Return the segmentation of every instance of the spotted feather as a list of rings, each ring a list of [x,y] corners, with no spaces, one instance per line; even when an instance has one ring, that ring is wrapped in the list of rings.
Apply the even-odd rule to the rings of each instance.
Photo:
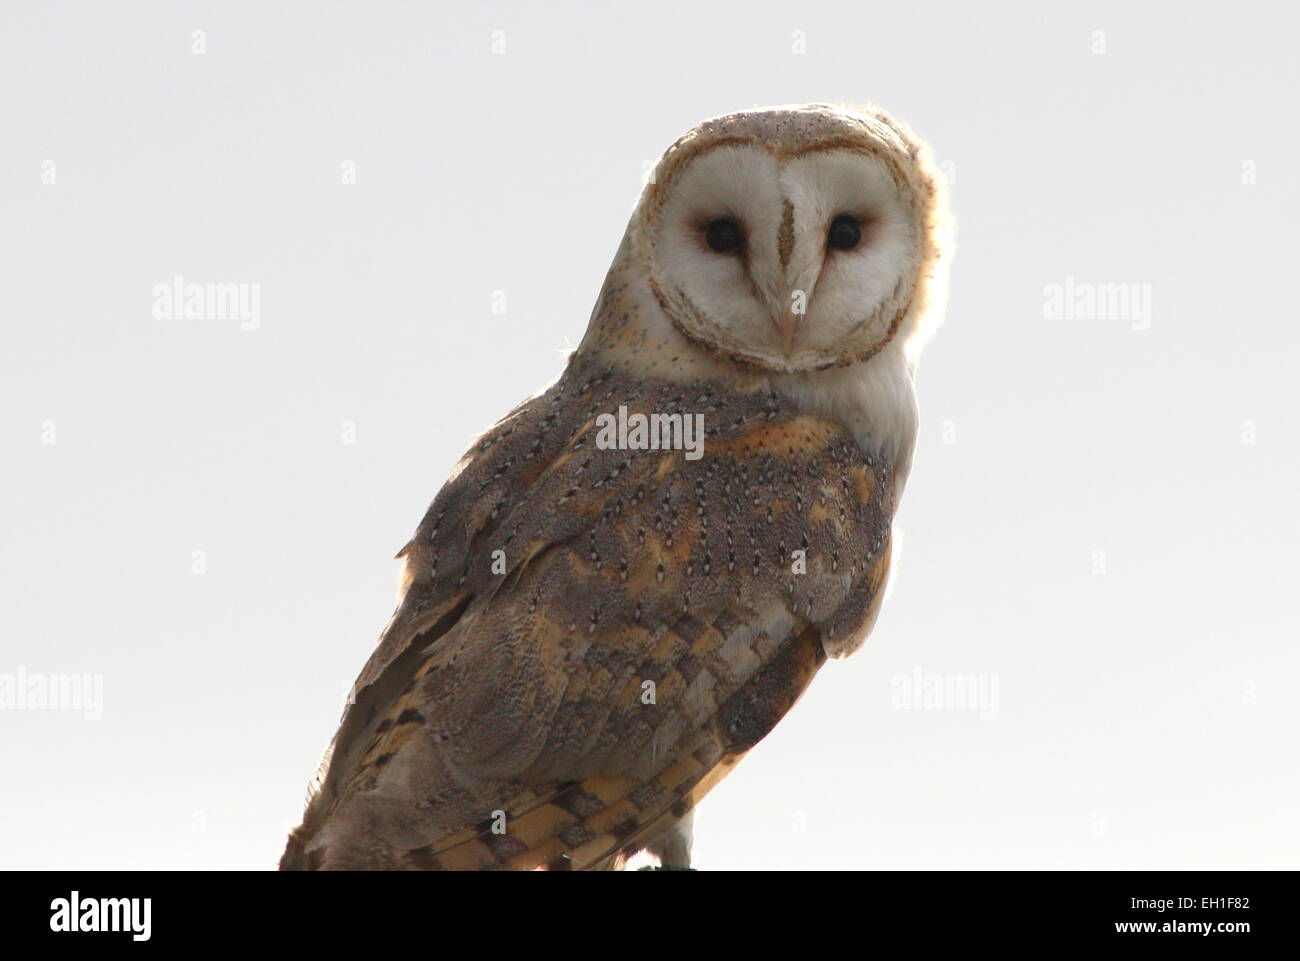
[[[811,679],[824,638],[860,631],[874,609],[892,512],[888,467],[864,454],[841,427],[796,411],[771,392],[686,394],[675,384],[634,380],[577,364],[546,394],[512,414],[474,447],[405,550],[409,582],[404,601],[361,678],[307,816],[286,851],[286,867],[539,867],[563,855],[574,868],[615,856],[650,837],[680,801],[693,806],[713,771],[726,770],[783,715]],[[621,405],[633,413],[694,408],[705,416],[707,457],[688,461],[682,451],[601,450],[594,442],[596,416]],[[555,801],[576,785],[604,806],[581,817]],[[797,648],[801,670],[782,669]]]

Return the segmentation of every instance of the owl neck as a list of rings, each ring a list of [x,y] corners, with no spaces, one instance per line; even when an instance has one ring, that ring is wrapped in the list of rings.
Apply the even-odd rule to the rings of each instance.
[[[910,468],[919,418],[910,364],[900,339],[893,341],[867,360],[842,367],[795,373],[766,372],[705,350],[687,339],[664,313],[646,282],[634,271],[621,269],[621,255],[612,266],[583,340],[571,361],[607,366],[631,376],[687,384],[714,382],[741,393],[770,389],[785,396],[800,409],[841,423],[868,454],[884,458],[893,465],[899,492]]]
[[[897,494],[901,491],[910,470],[918,430],[919,414],[913,379],[913,369],[900,343],[895,340],[869,359],[852,365],[811,372],[769,375],[769,381],[773,389],[787,397],[802,409],[837,421],[849,430],[863,449],[874,456],[880,456],[893,465]]]

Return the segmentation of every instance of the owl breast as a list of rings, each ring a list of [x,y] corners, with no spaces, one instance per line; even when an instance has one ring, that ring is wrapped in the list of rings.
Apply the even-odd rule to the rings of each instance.
[[[576,360],[551,390],[517,410],[481,439],[432,506],[405,553],[410,584],[401,608],[364,673],[321,789],[303,828],[317,866],[360,866],[369,857],[400,866],[411,850],[421,866],[529,866],[562,857],[592,864],[659,835],[783,717],[829,654],[843,653],[859,643],[877,609],[886,568],[894,492],[891,463],[864,450],[844,424],[801,410],[775,390],[664,383]],[[642,416],[647,424],[701,418],[700,444],[682,450],[668,430],[657,445],[629,432]],[[510,843],[490,837],[494,810],[516,826]],[[562,798],[599,796],[600,811]]]

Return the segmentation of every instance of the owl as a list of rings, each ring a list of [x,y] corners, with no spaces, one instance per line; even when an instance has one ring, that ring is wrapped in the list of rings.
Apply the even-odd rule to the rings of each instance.
[[[406,546],[399,604],[359,677],[281,862],[281,869],[609,869],[646,850],[666,867],[689,867],[693,808],[787,713],[828,659],[846,656],[862,645],[878,614],[890,565],[892,519],[910,469],[918,419],[912,376],[922,342],[941,317],[946,286],[947,220],[940,181],[925,148],[904,126],[878,111],[803,104],[736,113],[700,123],[667,148],[642,192],[579,346],[552,387],[520,405],[481,437],[459,463]]]

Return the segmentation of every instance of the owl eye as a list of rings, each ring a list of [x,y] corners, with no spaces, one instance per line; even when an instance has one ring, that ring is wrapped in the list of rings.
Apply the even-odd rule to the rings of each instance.
[[[847,214],[838,215],[832,222],[828,232],[828,246],[834,249],[843,250],[850,250],[856,247],[861,239],[861,228],[858,218]]]
[[[739,248],[743,241],[743,235],[740,227],[734,220],[727,218],[719,218],[708,223],[705,229],[705,241],[711,249],[718,252],[730,252]]]

